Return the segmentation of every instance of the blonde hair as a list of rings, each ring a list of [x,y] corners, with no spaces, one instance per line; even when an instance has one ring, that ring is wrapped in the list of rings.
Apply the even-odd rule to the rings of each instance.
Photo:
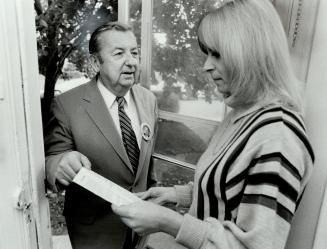
[[[226,4],[221,7],[206,14],[200,22],[198,30],[198,39],[201,48],[206,54],[208,50],[218,52],[221,56],[226,68],[229,82],[234,95],[241,103],[248,104],[262,103],[277,100],[298,111],[302,111],[301,84],[296,78],[292,69],[286,36],[282,24],[278,15],[272,4],[267,0],[236,0]]]

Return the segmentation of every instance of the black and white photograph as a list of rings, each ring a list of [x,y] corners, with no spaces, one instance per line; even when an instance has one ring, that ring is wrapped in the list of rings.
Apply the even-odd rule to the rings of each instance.
[[[323,0],[10,0],[0,0],[0,141],[0,249],[327,249],[327,28],[327,1]]]

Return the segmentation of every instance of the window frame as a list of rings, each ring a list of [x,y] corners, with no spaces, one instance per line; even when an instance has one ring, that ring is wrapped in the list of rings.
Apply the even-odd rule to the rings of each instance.
[[[315,32],[320,0],[313,0],[309,1],[301,0],[273,0],[273,3],[283,23],[287,37],[294,71],[298,78],[303,82],[307,82],[310,62],[311,60],[311,54]]]

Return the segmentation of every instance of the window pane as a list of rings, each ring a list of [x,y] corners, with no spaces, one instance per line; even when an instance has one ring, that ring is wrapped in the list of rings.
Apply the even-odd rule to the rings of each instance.
[[[158,159],[154,159],[154,168],[158,182],[158,186],[165,186],[184,185],[188,183],[193,180],[194,174],[194,170],[181,167],[173,163],[168,162],[164,160]],[[179,212],[183,214],[183,213],[187,212],[188,208],[186,207],[177,207],[174,205],[167,204],[166,206]]]
[[[196,118],[186,117],[174,114],[169,114],[161,113],[158,125],[158,131],[155,148],[155,153],[170,157],[180,161],[192,164],[196,164],[199,158],[206,149],[211,138],[218,125],[217,122],[201,120]]]
[[[137,39],[137,42],[140,46],[141,42],[141,26],[142,8],[142,0],[131,0],[129,1],[130,11],[130,23],[132,26]]]
[[[196,28],[201,15],[216,1],[199,1],[195,0],[191,1],[187,0],[173,1],[154,0],[153,14],[152,41],[152,69],[151,78],[152,84],[149,88],[158,96],[158,104],[160,109],[166,111],[214,120],[222,120],[224,111],[224,107],[221,96],[216,93],[215,88],[206,75],[202,72],[202,66],[204,62],[205,56],[198,47]]]
[[[194,170],[181,167],[176,165],[176,164],[159,159],[154,159],[154,168],[156,172],[156,176],[158,181],[158,185],[161,186],[167,186],[182,185],[186,184],[191,181],[193,181]]]

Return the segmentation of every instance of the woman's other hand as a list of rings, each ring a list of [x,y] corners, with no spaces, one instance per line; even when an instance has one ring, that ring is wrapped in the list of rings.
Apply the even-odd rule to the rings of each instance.
[[[177,195],[174,187],[153,187],[148,190],[144,192],[142,192],[136,193],[137,196],[143,200],[147,200],[157,204],[162,205],[168,203],[172,203],[176,204],[177,202]]]
[[[181,225],[183,217],[178,213],[174,211],[164,207],[154,204],[154,203],[141,200],[131,204],[127,205],[123,205],[119,206],[112,204],[112,208],[113,212],[120,216],[122,220],[127,226],[131,228],[140,235],[145,235],[161,231],[176,236],[179,229]]]

